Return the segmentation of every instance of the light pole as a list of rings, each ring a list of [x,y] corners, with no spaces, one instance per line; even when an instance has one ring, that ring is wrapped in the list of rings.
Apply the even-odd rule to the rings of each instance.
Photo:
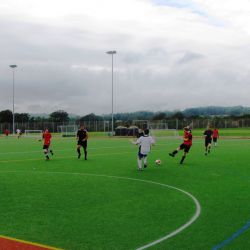
[[[112,125],[111,123],[112,129],[112,137],[114,134],[114,128],[113,113],[113,55],[117,53],[114,49],[113,51],[107,51],[106,53],[111,55],[112,57]]]
[[[13,136],[15,133],[15,116],[14,101],[14,97],[15,91],[14,93],[15,87],[14,89],[15,85],[15,68],[18,66],[16,65],[10,65],[8,66],[12,68],[13,76]]]

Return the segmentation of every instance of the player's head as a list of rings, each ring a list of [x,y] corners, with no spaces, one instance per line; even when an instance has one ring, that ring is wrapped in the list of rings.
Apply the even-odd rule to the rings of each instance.
[[[49,132],[48,128],[45,128],[44,132],[47,133]]]
[[[145,135],[149,135],[149,129],[145,129],[144,132]]]
[[[80,129],[85,129],[85,127],[82,123],[80,126]]]
[[[186,131],[189,131],[191,129],[189,128],[191,127],[188,126],[184,127],[185,132]]]

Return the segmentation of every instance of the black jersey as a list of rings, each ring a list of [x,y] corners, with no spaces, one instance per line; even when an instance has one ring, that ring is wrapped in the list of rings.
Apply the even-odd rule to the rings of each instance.
[[[209,129],[205,131],[204,134],[206,140],[211,140],[212,139],[213,131],[210,129]]]
[[[87,132],[87,130],[83,129],[79,129],[77,133],[77,136],[79,141],[86,140],[88,139]]]

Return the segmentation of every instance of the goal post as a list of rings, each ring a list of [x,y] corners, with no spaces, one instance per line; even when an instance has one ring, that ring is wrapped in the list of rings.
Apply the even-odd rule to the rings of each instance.
[[[41,130],[25,130],[24,133],[25,136],[30,137],[42,137],[42,135],[43,131]]]
[[[166,137],[169,138],[179,138],[179,133],[177,129],[172,129],[168,128],[168,124],[163,122],[158,122],[156,123],[149,123],[149,125],[148,127],[150,131],[150,134],[155,137],[162,138]]]
[[[150,134],[155,137],[160,138],[179,138],[179,134],[178,130],[174,129],[148,129],[150,130]]]
[[[58,126],[58,132],[61,133],[62,137],[75,137],[77,132],[78,127],[76,126],[78,125],[60,125],[62,126]]]

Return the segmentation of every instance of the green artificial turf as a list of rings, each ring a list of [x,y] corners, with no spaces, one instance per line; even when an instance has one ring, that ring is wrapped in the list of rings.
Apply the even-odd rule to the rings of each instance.
[[[93,249],[135,249],[160,238],[172,232],[187,222],[194,215],[196,208],[191,198],[181,192],[174,189],[151,183],[155,182],[165,184],[185,190],[195,196],[201,205],[201,213],[198,219],[189,227],[177,235],[149,249],[157,249],[186,250],[211,249],[229,238],[250,220],[250,204],[249,199],[250,181],[249,152],[250,140],[219,139],[218,147],[214,147],[208,156],[204,155],[204,143],[202,139],[194,139],[194,144],[183,165],[179,166],[181,151],[174,159],[167,155],[183,141],[179,139],[158,138],[148,158],[149,166],[142,172],[138,172],[136,162],[138,147],[130,143],[128,138],[104,138],[90,137],[88,147],[88,160],[77,159],[75,138],[65,138],[57,137],[53,139],[52,147],[55,153],[50,161],[45,161],[42,149],[42,143],[35,138],[6,138],[2,136],[0,140],[0,234],[24,240],[35,242],[69,250]],[[222,248],[224,249],[250,249],[250,228]],[[157,159],[161,159],[162,163],[159,167],[153,163]],[[139,180],[146,180],[151,182],[144,182]]]

